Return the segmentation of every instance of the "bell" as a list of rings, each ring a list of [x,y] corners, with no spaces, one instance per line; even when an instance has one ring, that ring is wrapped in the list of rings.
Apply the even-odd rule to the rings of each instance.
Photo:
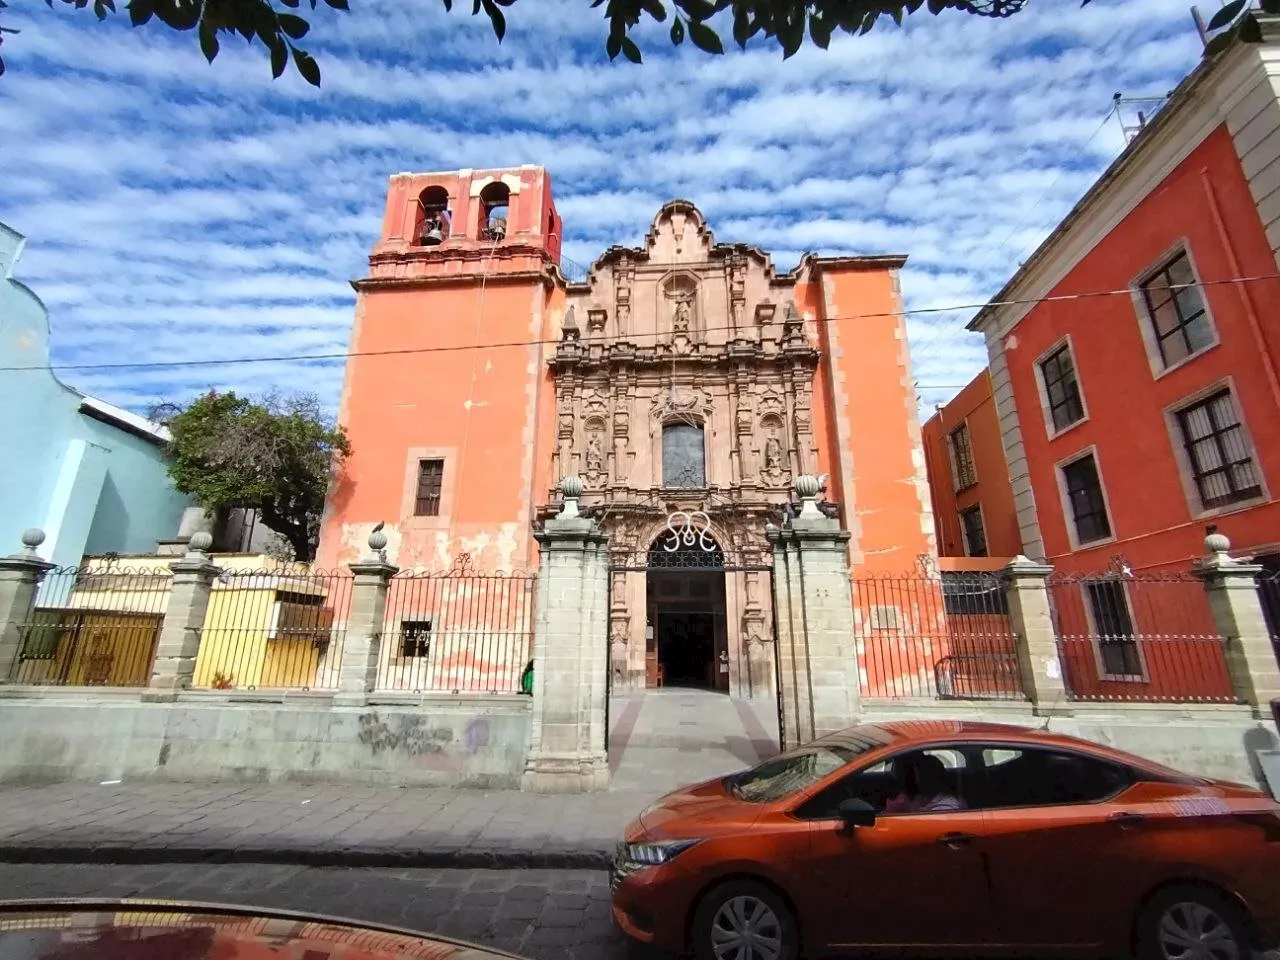
[[[422,244],[425,246],[432,246],[441,244],[444,238],[443,233],[439,226],[433,226],[425,232],[422,237]]]
[[[500,241],[506,238],[507,226],[507,222],[505,217],[495,217],[489,220],[488,227],[488,233],[490,238],[496,241]]]

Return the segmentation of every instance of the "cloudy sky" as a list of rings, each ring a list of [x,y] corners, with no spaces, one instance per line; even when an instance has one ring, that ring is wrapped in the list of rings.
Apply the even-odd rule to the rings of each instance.
[[[444,13],[439,0],[352,0],[350,15],[320,8],[305,44],[321,63],[324,85],[315,91],[292,72],[272,82],[265,51],[228,38],[216,63],[207,66],[191,37],[128,28],[126,15],[98,24],[89,10],[17,0],[4,22],[23,31],[3,44],[8,71],[0,80],[0,218],[29,237],[18,271],[52,309],[55,364],[64,382],[139,412],[158,399],[181,400],[204,388],[313,390],[336,406],[342,362],[300,361],[181,366],[166,363],[340,353],[346,349],[354,299],[347,280],[360,276],[379,227],[387,176],[395,172],[533,164],[550,168],[571,259],[586,264],[611,243],[637,244],[660,203],[677,195],[697,202],[720,240],[758,243],[788,269],[803,252],[910,255],[903,288],[913,311],[976,303],[993,294],[1123,145],[1110,98],[1163,95],[1195,64],[1199,49],[1186,3],[1171,0],[1038,0],[1011,21],[992,22],[957,13],[914,16],[902,30],[886,20],[867,36],[834,40],[829,52],[807,49],[787,62],[770,43],[715,59],[688,47],[673,51],[660,32],[639,34],[646,64],[610,63],[603,52],[604,22],[586,0],[523,0],[508,10],[508,38],[499,46],[482,18]],[[983,367],[985,351],[962,327],[973,310],[911,316],[915,374],[926,405],[946,399]]]

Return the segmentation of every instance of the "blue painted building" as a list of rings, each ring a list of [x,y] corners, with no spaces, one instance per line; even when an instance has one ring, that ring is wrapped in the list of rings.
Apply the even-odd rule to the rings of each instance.
[[[176,492],[165,472],[165,431],[145,419],[61,384],[50,368],[50,324],[48,311],[34,292],[11,275],[25,242],[23,236],[0,222],[0,369],[0,423],[0,555],[18,551],[22,530],[39,526],[47,535],[39,554],[60,565],[76,565],[84,554],[144,554],[156,552],[158,540],[173,539],[190,498]]]

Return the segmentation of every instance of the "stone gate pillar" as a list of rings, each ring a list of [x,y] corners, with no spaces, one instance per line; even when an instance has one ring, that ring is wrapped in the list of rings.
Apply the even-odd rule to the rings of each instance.
[[[1270,702],[1280,697],[1280,672],[1255,581],[1263,567],[1236,561],[1229,556],[1230,542],[1224,535],[1214,532],[1204,538],[1209,559],[1198,565],[1195,572],[1203,581],[1216,626],[1225,644],[1224,654],[1234,691],[1239,700],[1254,707],[1261,715],[1266,716]]]
[[[23,551],[0,559],[0,684],[11,679],[24,642],[24,625],[28,620],[40,584],[45,575],[54,565],[39,557],[35,550],[44,542],[45,536],[41,529],[29,529],[22,534]]]
[[[560,513],[535,534],[540,547],[537,606],[534,641],[534,677],[530,749],[522,784],[524,790],[547,793],[576,793],[607,789],[609,772],[605,740],[605,722],[609,649],[607,593],[608,575],[607,542],[596,521],[580,516],[578,505],[584,484],[574,475],[561,481],[564,503]]]
[[[854,621],[847,548],[849,533],[840,529],[838,521],[824,516],[816,506],[821,483],[813,476],[800,476],[794,483],[802,502],[801,513],[782,528],[767,533],[774,548],[774,585],[777,616],[778,682],[782,716],[782,748],[787,749],[857,723],[860,707],[859,669],[854,639]]]
[[[391,578],[397,573],[399,568],[386,562],[387,535],[379,529],[370,534],[367,541],[370,553],[358,562],[349,565],[354,575],[345,635],[339,668],[338,689],[334,702],[360,704],[367,702],[367,694],[375,689],[381,655],[386,603]]]
[[[1058,654],[1056,633],[1052,618],[1047,579],[1052,573],[1052,567],[1035,562],[1019,554],[1003,570],[1006,580],[1006,595],[1011,625],[1015,636],[1015,651],[1019,675],[1023,692],[1036,707],[1057,708],[1066,697],[1062,669]]]
[[[212,585],[221,571],[212,562],[207,552],[212,545],[212,536],[206,532],[196,532],[190,539],[187,552],[180,560],[168,566],[173,573],[168,601],[157,645],[149,687],[170,693],[191,687]]]

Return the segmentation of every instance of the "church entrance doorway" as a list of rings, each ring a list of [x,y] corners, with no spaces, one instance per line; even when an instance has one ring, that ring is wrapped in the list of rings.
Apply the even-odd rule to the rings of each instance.
[[[647,582],[647,625],[652,628],[652,638],[646,636],[646,687],[688,687],[728,692],[729,680],[724,581],[724,573],[658,569],[650,570]]]

